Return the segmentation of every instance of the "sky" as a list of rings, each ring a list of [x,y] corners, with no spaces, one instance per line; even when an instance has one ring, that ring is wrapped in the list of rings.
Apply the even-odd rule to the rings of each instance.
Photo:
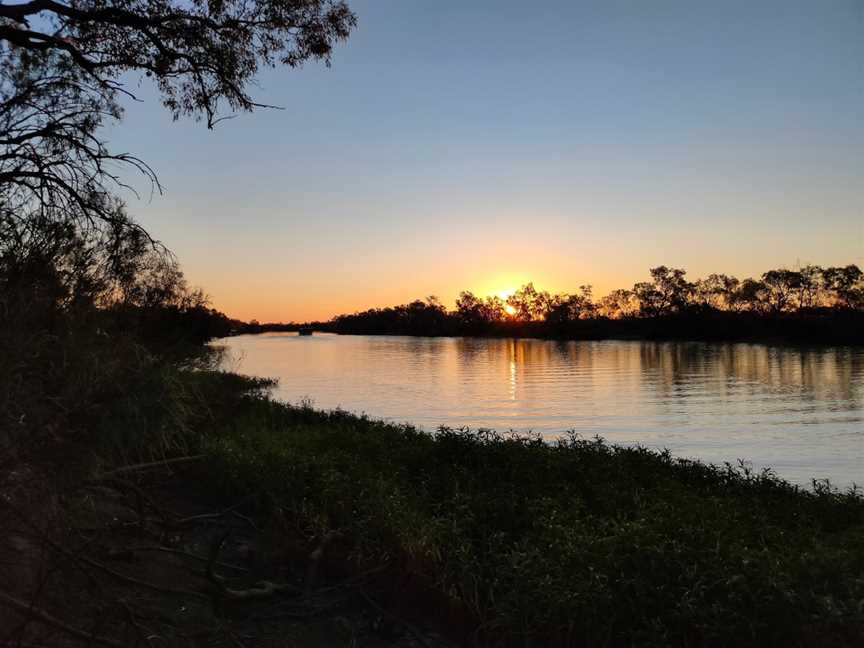
[[[204,123],[173,121],[149,86],[135,87],[141,102],[128,104],[125,121],[107,132],[113,148],[135,153],[154,167],[165,187],[164,195],[129,197],[129,212],[176,253],[191,284],[205,288],[216,307],[234,317],[264,321],[304,321],[436,295],[449,306],[463,288],[482,295],[509,291],[528,281],[550,291],[572,292],[587,282],[600,294],[647,279],[649,268],[662,264],[686,268],[690,279],[720,271],[743,277],[798,264],[864,264],[864,0],[738,2],[644,1],[563,2],[348,0],[358,19],[356,31],[334,53],[331,67],[311,63],[298,70],[268,70],[259,77],[255,98],[284,108],[243,114],[208,131]]]

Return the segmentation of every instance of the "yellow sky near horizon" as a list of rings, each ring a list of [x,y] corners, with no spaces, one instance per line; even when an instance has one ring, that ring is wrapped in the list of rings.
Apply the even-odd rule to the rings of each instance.
[[[488,267],[466,268],[461,272],[440,272],[421,266],[417,273],[399,273],[397,268],[371,273],[365,268],[334,275],[321,275],[298,268],[275,274],[246,273],[214,278],[209,271],[210,282],[201,285],[211,297],[214,306],[232,317],[244,320],[256,319],[261,322],[326,321],[335,315],[401,304],[435,295],[450,309],[461,290],[469,290],[479,297],[509,294],[530,281],[537,289],[557,293],[574,293],[581,285],[591,284],[595,300],[617,288],[631,288],[635,282],[649,280],[648,268],[663,264],[688,269],[688,279],[694,280],[714,272],[724,272],[742,278],[759,275],[768,269],[814,263],[826,266],[854,263],[864,266],[858,258],[840,258],[828,253],[819,258],[799,258],[786,262],[781,255],[766,255],[764,264],[757,255],[747,263],[724,264],[710,262],[699,264],[665,262],[659,259],[645,263],[640,255],[622,255],[620,268],[602,268],[605,272],[595,272],[593,282],[591,271],[580,268],[569,271],[565,263],[515,269]],[[189,278],[193,280],[197,273],[193,271]]]
[[[130,200],[130,213],[177,254],[190,284],[211,294],[213,306],[234,317],[264,321],[305,321],[437,295],[449,307],[463,288],[482,295],[515,288],[528,281],[549,292],[572,292],[589,282],[598,296],[648,278],[648,268],[664,265],[686,269],[691,280],[717,272],[744,278],[795,264],[864,265],[864,44],[860,3],[769,2],[636,4],[551,2],[541,11],[525,11],[524,3],[390,3],[350,0],[359,17],[358,29],[334,54],[332,67],[309,65],[297,70],[262,70],[254,98],[284,108],[239,115],[211,130],[185,119],[175,123],[145,86],[127,106],[123,122],[109,133],[113,148],[131,151],[156,168],[166,193],[151,200]]]

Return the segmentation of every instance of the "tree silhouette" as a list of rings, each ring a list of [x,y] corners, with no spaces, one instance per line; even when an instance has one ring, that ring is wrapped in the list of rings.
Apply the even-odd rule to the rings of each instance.
[[[803,309],[812,308],[820,304],[824,288],[823,271],[821,267],[814,265],[808,265],[801,268],[799,272],[799,283],[797,299],[798,307]]]
[[[652,283],[643,282],[634,285],[634,292],[639,300],[644,313],[650,315],[663,315],[683,310],[687,305],[694,286],[685,280],[686,270],[671,268],[664,266],[659,266],[649,270],[652,278]]]
[[[855,265],[848,265],[844,267],[834,267],[826,268],[823,272],[824,282],[827,288],[833,292],[838,305],[844,308],[852,308],[864,306],[864,286],[861,281],[864,277],[864,272]]]
[[[595,314],[596,307],[592,299],[592,289],[590,285],[582,285],[579,293],[571,294],[554,295],[549,298],[548,307],[544,314],[543,319],[548,322],[561,324],[591,317]]]
[[[740,282],[737,278],[723,274],[712,274],[704,279],[697,280],[693,285],[693,292],[692,297],[694,305],[700,308],[720,310],[730,307],[731,299]]]
[[[108,4],[100,0],[66,2],[51,0],[32,0],[23,4],[0,4],[0,38],[14,48],[38,54],[55,53],[62,56],[91,82],[107,91],[123,89],[122,74],[139,71],[155,79],[165,104],[176,117],[184,114],[203,115],[211,127],[218,118],[222,101],[233,110],[250,110],[260,105],[248,94],[248,86],[261,66],[280,64],[295,67],[310,59],[328,60],[335,42],[346,38],[357,20],[344,2],[331,0],[221,0],[217,2],[166,0],[125,0]]]
[[[25,227],[34,220],[68,221],[84,227],[103,227],[111,223],[130,223],[121,213],[121,203],[112,193],[120,183],[116,163],[137,167],[159,189],[155,174],[140,160],[128,153],[112,153],[98,134],[103,122],[120,119],[119,94],[131,95],[125,84],[132,72],[153,78],[164,104],[176,118],[185,115],[205,119],[209,128],[219,121],[224,111],[251,110],[260,106],[247,91],[261,67],[280,65],[295,67],[312,58],[328,62],[334,43],[347,37],[356,20],[344,2],[329,0],[221,0],[217,2],[166,0],[124,0],[109,5],[101,0],[75,1],[35,0],[18,4],[0,4],[0,226],[2,235]]]
[[[538,294],[533,283],[529,283],[522,286],[507,298],[506,302],[513,310],[513,318],[523,321],[529,321],[534,320],[538,312]]]
[[[638,302],[633,291],[622,289],[616,289],[601,299],[599,306],[597,310],[602,316],[613,319],[632,317],[638,311]]]
[[[689,283],[684,270],[661,265],[650,270],[652,281],[637,282],[631,290],[617,289],[595,303],[591,286],[583,284],[576,293],[552,293],[538,289],[530,282],[522,286],[504,302],[498,295],[482,298],[470,291],[461,291],[452,311],[448,311],[438,299],[432,297],[399,306],[334,317],[327,327],[341,333],[432,335],[508,335],[579,339],[600,339],[608,337],[736,340],[779,339],[840,343],[862,343],[860,319],[864,309],[864,273],[855,265],[825,269],[810,264],[797,271],[781,269],[767,271],[761,280],[715,273]]]
[[[747,278],[739,283],[735,290],[730,296],[730,305],[734,311],[738,312],[746,310],[757,312],[761,312],[765,304],[766,287],[763,282],[752,278]]]
[[[762,282],[765,286],[767,303],[769,309],[776,313],[780,312],[786,309],[795,295],[800,288],[802,279],[800,273],[795,271],[783,269],[771,270],[762,275]]]

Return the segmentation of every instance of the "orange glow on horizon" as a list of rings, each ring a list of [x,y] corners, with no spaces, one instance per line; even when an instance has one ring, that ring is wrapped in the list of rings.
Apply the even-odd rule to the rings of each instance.
[[[317,288],[301,286],[278,278],[271,287],[272,276],[263,276],[257,279],[257,285],[249,282],[228,284],[223,290],[211,293],[212,305],[229,316],[246,321],[255,320],[263,323],[325,321],[341,314],[348,314],[372,308],[382,308],[407,303],[414,299],[424,299],[424,295],[437,294],[448,309],[453,309],[459,293],[463,288],[469,290],[480,299],[497,298],[504,302],[504,311],[509,318],[516,314],[516,310],[505,302],[520,288],[530,281],[505,276],[505,281],[478,281],[479,289],[464,288],[465,282],[453,282],[442,291],[433,286],[421,286],[415,289],[408,286],[399,286],[385,290],[377,289],[367,289],[353,293],[354,287],[349,285],[342,289],[324,285],[319,295],[310,295],[307,291]],[[552,293],[566,291],[566,285],[560,287],[563,282],[553,282],[549,284],[534,280],[534,285],[539,290],[547,290]]]

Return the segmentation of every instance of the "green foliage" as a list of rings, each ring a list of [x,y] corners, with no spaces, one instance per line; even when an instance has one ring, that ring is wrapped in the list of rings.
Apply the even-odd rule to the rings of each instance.
[[[260,493],[274,511],[316,537],[336,531],[344,554],[360,569],[382,564],[427,586],[470,613],[485,640],[512,645],[852,645],[864,640],[864,503],[859,493],[838,493],[821,484],[807,492],[764,472],[756,474],[742,466],[713,467],[640,448],[623,448],[573,437],[555,443],[485,432],[443,429],[434,435],[346,414],[291,407],[256,397],[242,399],[205,443],[212,457],[207,479],[230,494]]]

